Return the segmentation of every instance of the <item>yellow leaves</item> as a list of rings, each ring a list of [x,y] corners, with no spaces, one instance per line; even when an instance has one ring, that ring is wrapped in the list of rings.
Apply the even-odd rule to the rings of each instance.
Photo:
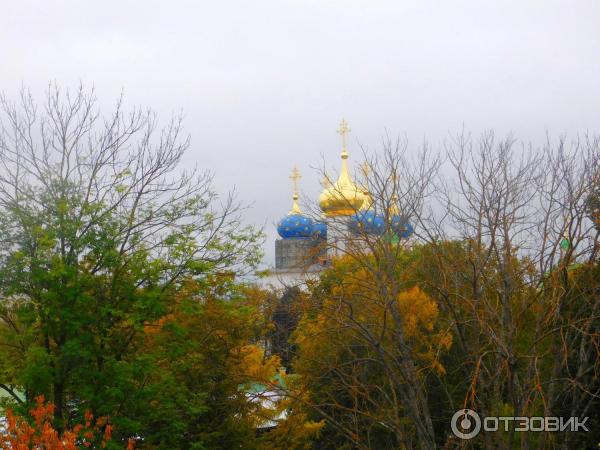
[[[309,419],[308,410],[305,406],[309,400],[309,392],[302,377],[295,374],[286,379],[286,394],[282,395],[270,415],[273,421],[277,422],[277,426],[264,434],[261,440],[265,450],[275,450],[284,448],[290,450],[310,449],[312,440],[316,438],[325,425],[325,420],[315,421]]]
[[[440,362],[440,355],[452,346],[452,334],[447,330],[439,330],[440,314],[438,303],[418,286],[413,286],[402,291],[397,295],[395,301],[388,301],[382,297],[375,281],[362,269],[358,269],[331,288],[331,294],[323,300],[322,308],[314,317],[305,317],[301,322],[293,338],[298,347],[299,358],[296,364],[299,368],[313,361],[329,361],[329,364],[337,364],[339,357],[347,352],[354,353],[358,348],[369,349],[372,342],[364,339],[363,330],[367,330],[372,336],[376,336],[379,343],[389,349],[392,353],[396,351],[398,326],[402,328],[403,335],[421,369],[430,370],[443,374],[445,370]]]
[[[438,343],[439,347],[445,350],[449,350],[451,346],[453,341],[452,335],[449,331],[445,331],[438,334],[439,340],[438,338]]]
[[[294,334],[294,341],[301,346],[305,345],[309,345],[317,340],[317,336],[325,329],[326,323],[326,318],[324,314],[320,314],[314,319],[305,319],[301,321]]]
[[[177,318],[175,314],[170,313],[163,316],[155,323],[146,323],[144,326],[144,332],[147,336],[154,335],[161,331],[161,328],[168,323],[175,322]]]
[[[305,433],[311,435],[316,435],[323,428],[325,424],[325,420],[322,420],[317,422],[313,421],[309,421],[304,423],[303,426]]]
[[[280,359],[276,355],[265,359],[264,349],[255,344],[251,344],[235,348],[232,352],[240,361],[237,370],[242,377],[250,381],[257,381],[270,382],[276,373],[280,365]]]
[[[398,294],[398,302],[404,323],[404,331],[408,337],[416,336],[419,331],[419,327],[422,327],[428,331],[432,331],[439,313],[437,304],[417,286],[416,286]]]
[[[368,289],[373,287],[372,278],[368,272],[363,267],[349,272],[340,274],[341,278],[340,282],[334,284],[332,288],[332,296],[342,296],[349,297],[367,293]]]
[[[435,359],[433,359],[431,363],[431,368],[439,374],[441,375],[445,375],[446,371],[442,364],[439,361]]]
[[[406,336],[413,339],[416,345],[420,350],[417,355],[421,361],[428,363],[428,367],[442,375],[446,373],[445,369],[439,361],[439,356],[442,351],[446,351],[452,346],[452,334],[447,330],[435,332],[435,327],[439,314],[438,304],[417,286],[403,292],[398,295],[398,303],[403,319],[403,326]]]
[[[268,379],[272,377],[276,367],[271,360],[271,364],[265,364],[264,357],[264,350],[256,345],[246,345],[241,348],[242,358],[242,363],[243,371],[250,377],[256,379]]]
[[[305,413],[295,412],[282,421],[278,422],[278,426],[265,434],[262,440],[265,450],[278,450],[282,448],[289,450],[293,450],[308,449],[312,448],[311,442],[319,433],[325,425],[325,421],[323,420],[317,422],[308,420]]]

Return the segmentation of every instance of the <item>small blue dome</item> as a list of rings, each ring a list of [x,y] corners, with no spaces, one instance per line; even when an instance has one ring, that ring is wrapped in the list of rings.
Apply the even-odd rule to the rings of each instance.
[[[313,233],[313,223],[311,219],[299,214],[286,215],[278,224],[277,229],[279,235],[284,239],[291,238],[310,238]]]
[[[377,215],[372,211],[359,211],[350,219],[350,228],[355,232],[366,232],[367,234],[380,235],[385,231],[385,221],[383,217]]]
[[[327,239],[327,225],[325,222],[319,221],[313,223],[313,237],[317,238],[318,239]]]
[[[395,215],[392,218],[391,223],[391,227],[398,237],[403,239],[407,239],[413,234],[414,230],[413,226],[410,223],[405,217]]]

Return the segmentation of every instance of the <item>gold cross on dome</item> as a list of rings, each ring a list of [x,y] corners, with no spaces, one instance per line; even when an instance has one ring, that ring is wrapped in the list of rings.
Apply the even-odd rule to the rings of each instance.
[[[342,145],[343,149],[346,149],[347,141],[346,143],[347,136],[350,132],[351,130],[348,126],[347,122],[343,118],[337,131],[337,132],[342,138]]]
[[[301,177],[301,176],[300,172],[296,166],[294,166],[290,179],[292,179],[294,189],[294,193],[298,193],[298,181]]]

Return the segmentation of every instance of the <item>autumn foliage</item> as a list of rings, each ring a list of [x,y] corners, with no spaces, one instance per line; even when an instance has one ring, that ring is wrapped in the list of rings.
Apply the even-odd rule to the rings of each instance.
[[[93,414],[89,412],[85,412],[85,423],[76,425],[72,428],[60,432],[53,427],[52,422],[55,406],[49,402],[45,402],[44,396],[38,396],[36,400],[36,406],[30,412],[31,418],[25,418],[14,414],[11,410],[7,411],[7,424],[5,429],[0,432],[0,448],[4,449],[25,450],[33,449],[56,450],[74,450],[82,448],[92,448],[95,444],[105,449],[112,436],[112,426],[105,417],[100,417],[95,420]],[[133,450],[135,441],[130,440],[127,445],[127,450]]]

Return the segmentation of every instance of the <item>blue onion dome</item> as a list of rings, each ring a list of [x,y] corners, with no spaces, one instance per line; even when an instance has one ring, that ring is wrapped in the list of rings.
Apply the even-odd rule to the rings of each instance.
[[[414,229],[412,225],[408,220],[408,219],[402,216],[398,215],[394,215],[391,219],[391,227],[394,232],[398,237],[403,239],[407,239],[414,233]]]
[[[310,218],[300,214],[289,214],[280,220],[277,227],[278,234],[284,239],[293,238],[311,238],[313,234],[313,223]]]
[[[385,218],[375,214],[375,212],[371,210],[359,211],[350,219],[350,226],[353,231],[358,232],[363,232],[369,234],[378,236],[383,234],[385,230]]]
[[[316,221],[314,222],[313,223],[313,237],[316,239],[321,239],[326,240],[327,238],[327,224],[323,221]]]
[[[288,214],[279,221],[277,228],[278,233],[283,239],[298,238],[306,239],[313,237],[313,221],[302,213],[298,203],[298,181],[301,177],[299,170],[295,166],[290,177],[293,181],[294,185],[293,202],[292,208]]]
[[[292,208],[288,214],[279,221],[277,228],[278,233],[283,239],[296,238],[311,238],[313,234],[313,221],[308,217],[303,214],[298,203],[297,182],[301,175],[295,166],[290,177],[294,183],[293,203]]]
[[[385,221],[384,217],[377,215],[372,208],[372,199],[368,191],[364,190],[363,193],[365,200],[361,209],[352,216],[349,223],[350,229],[356,233],[365,233],[378,236],[383,234],[385,230]]]
[[[414,230],[407,217],[400,214],[400,211],[397,204],[398,200],[397,196],[395,194],[392,199],[392,205],[389,212],[390,216],[390,223],[392,231],[400,238],[405,239],[409,238],[413,234]]]

